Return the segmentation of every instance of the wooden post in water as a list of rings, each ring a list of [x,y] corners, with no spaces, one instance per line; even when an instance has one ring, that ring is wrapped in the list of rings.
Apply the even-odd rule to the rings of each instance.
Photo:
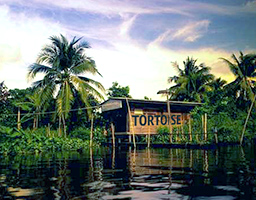
[[[184,121],[185,123],[184,117],[185,119],[184,114],[182,114],[182,121],[181,130],[182,140],[186,139],[185,138],[184,131]]]
[[[135,138],[134,127],[132,125],[132,119],[131,112],[128,100],[126,97],[126,102],[129,116],[130,126],[130,132],[132,128],[133,139],[133,143],[135,149],[136,147],[136,142]]]
[[[180,134],[179,127],[177,125],[176,132],[177,136],[176,137],[176,141],[180,142],[180,137],[178,136],[180,136],[179,132]]]
[[[93,129],[94,121],[93,112],[92,114],[91,120],[91,124],[90,137],[90,147],[92,147],[93,137]]]
[[[201,140],[202,138],[202,134],[204,137],[204,115],[202,115],[202,129]]]
[[[168,120],[169,118],[168,122],[169,126],[170,138],[170,143],[172,143],[172,127],[170,122],[171,118],[170,108],[169,97],[167,93],[167,102],[168,116]]]
[[[126,129],[128,133],[129,127],[129,121],[131,120],[127,120],[126,123]],[[131,143],[132,139],[131,141],[131,133],[130,135],[129,133],[128,138],[129,143]],[[129,114],[127,114],[126,117],[126,119],[129,119]]]
[[[113,123],[114,122],[111,122],[111,126],[112,140],[112,145],[114,149],[115,147],[115,127]]]
[[[204,120],[205,124],[204,129],[204,140],[207,141],[207,113],[205,113],[205,118],[204,116],[205,119]]]
[[[215,126],[214,131],[215,141],[217,145],[218,143],[218,137],[217,132],[217,128]]]
[[[148,127],[148,136],[147,134],[148,141],[146,142],[148,142],[147,146],[149,149],[150,145],[150,141],[151,143],[150,138],[151,140],[150,135],[150,124]]]
[[[172,143],[172,140],[173,130],[170,122],[171,118],[171,113],[170,109],[171,111],[170,106],[169,97],[169,93],[171,97],[171,94],[169,89],[168,89],[164,90],[161,90],[156,93],[159,94],[166,94],[167,96],[167,102],[168,118],[169,131],[170,135],[170,143]]]
[[[189,133],[190,143],[192,140],[192,133],[191,120],[191,115],[189,115]]]
[[[17,124],[17,129],[20,130],[21,129],[21,125],[20,112],[20,107],[18,107],[18,111]]]
[[[113,146],[112,151],[112,168],[114,171],[115,167],[115,148]]]

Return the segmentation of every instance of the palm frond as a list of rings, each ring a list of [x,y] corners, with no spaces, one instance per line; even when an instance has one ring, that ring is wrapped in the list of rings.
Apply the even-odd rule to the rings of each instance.
[[[29,66],[28,78],[30,79],[34,79],[37,74],[40,73],[49,73],[52,69],[49,67],[44,65],[40,65],[40,64],[35,63]]]
[[[94,80],[87,77],[78,76],[78,78],[79,78],[90,84],[91,84],[95,86],[103,92],[105,92],[105,90],[104,86],[100,83]]]

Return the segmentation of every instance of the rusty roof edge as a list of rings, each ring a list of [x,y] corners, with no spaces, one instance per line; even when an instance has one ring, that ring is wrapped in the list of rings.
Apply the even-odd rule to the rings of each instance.
[[[138,102],[153,103],[158,103],[163,104],[161,103],[166,103],[167,101],[153,100],[137,99],[130,98],[120,97],[110,97],[109,99],[101,103],[100,105],[102,105],[110,100],[126,100],[126,99],[130,102]],[[193,102],[177,101],[169,101],[172,104],[179,104],[195,106],[198,105],[202,105],[205,103]]]

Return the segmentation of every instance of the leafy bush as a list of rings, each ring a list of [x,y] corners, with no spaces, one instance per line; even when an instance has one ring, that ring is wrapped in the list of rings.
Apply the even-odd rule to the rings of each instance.
[[[33,153],[53,151],[57,151],[72,150],[79,151],[85,149],[89,147],[89,140],[85,140],[80,138],[64,137],[57,137],[57,131],[51,131],[50,135],[46,135],[49,134],[46,130],[42,128],[34,131],[29,129],[24,131],[24,130],[11,129],[7,127],[2,127],[1,125],[0,130],[0,153],[8,154],[9,153],[29,153],[29,152]],[[98,145],[95,142],[94,145]]]

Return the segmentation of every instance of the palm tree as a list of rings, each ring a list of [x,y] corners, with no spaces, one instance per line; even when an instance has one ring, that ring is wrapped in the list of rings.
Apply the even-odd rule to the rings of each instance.
[[[181,69],[177,63],[177,62],[173,63],[173,66],[177,69],[178,73],[178,76],[169,77],[168,81],[176,83],[177,84],[171,87],[170,88],[171,97],[173,100],[188,101],[196,101],[201,102],[205,99],[206,91],[209,91],[211,87],[210,88],[209,82],[215,77],[209,72],[210,68],[205,66],[204,64],[200,64],[199,66],[195,65],[197,60],[188,57],[186,61],[183,61],[184,67],[184,69]]]
[[[46,103],[50,98],[56,97],[56,103],[57,113],[59,117],[59,122],[63,122],[64,133],[66,133],[65,121],[71,108],[74,97],[76,93],[79,93],[86,106],[90,106],[87,98],[90,93],[99,99],[103,99],[101,92],[105,91],[101,83],[87,77],[81,76],[85,73],[97,74],[101,75],[97,69],[94,60],[84,54],[84,51],[91,47],[85,42],[80,42],[81,38],[74,37],[70,43],[62,34],[60,37],[54,36],[50,37],[51,44],[46,45],[41,51],[35,63],[30,66],[28,76],[29,79],[34,79],[38,73],[44,73],[44,79],[33,82],[33,86],[39,91],[40,97],[42,104]],[[90,110],[88,110],[89,114]]]
[[[234,62],[235,63],[233,63],[228,60],[224,58],[220,58],[223,60],[227,63],[231,71],[235,76],[236,77],[234,81],[228,84],[229,88],[234,91],[235,91],[235,95],[237,98],[238,102],[243,103],[245,102],[243,101],[251,101],[251,105],[248,111],[242,134],[240,138],[240,144],[242,144],[243,140],[243,138],[246,128],[253,106],[254,105],[256,96],[253,91],[255,89],[256,65],[256,54],[248,54],[244,55],[241,51],[238,59],[233,53],[232,56],[231,56]]]
[[[224,80],[220,78],[219,78],[212,80],[209,84],[210,88],[211,86],[213,90],[218,90],[223,89],[227,82]]]
[[[234,62],[232,62],[224,58],[221,58],[229,67],[231,71],[235,77],[235,80],[227,85],[227,89],[232,90],[230,91],[235,91],[234,94],[237,99],[238,103],[240,102],[240,103],[244,104],[244,101],[252,100],[254,97],[252,89],[252,84],[253,84],[252,80],[256,75],[255,68],[256,70],[256,54],[248,54],[244,55],[241,51],[238,59],[233,53],[231,57],[232,58]]]
[[[26,97],[27,101],[21,102],[14,102],[14,105],[18,107],[19,110],[21,108],[22,110],[29,111],[26,115],[25,114],[21,120],[22,122],[30,120],[32,115],[33,121],[33,129],[38,129],[40,111],[45,111],[48,106],[48,102],[47,102],[44,104],[42,104],[40,97],[40,91],[35,91],[31,94],[26,95]]]

